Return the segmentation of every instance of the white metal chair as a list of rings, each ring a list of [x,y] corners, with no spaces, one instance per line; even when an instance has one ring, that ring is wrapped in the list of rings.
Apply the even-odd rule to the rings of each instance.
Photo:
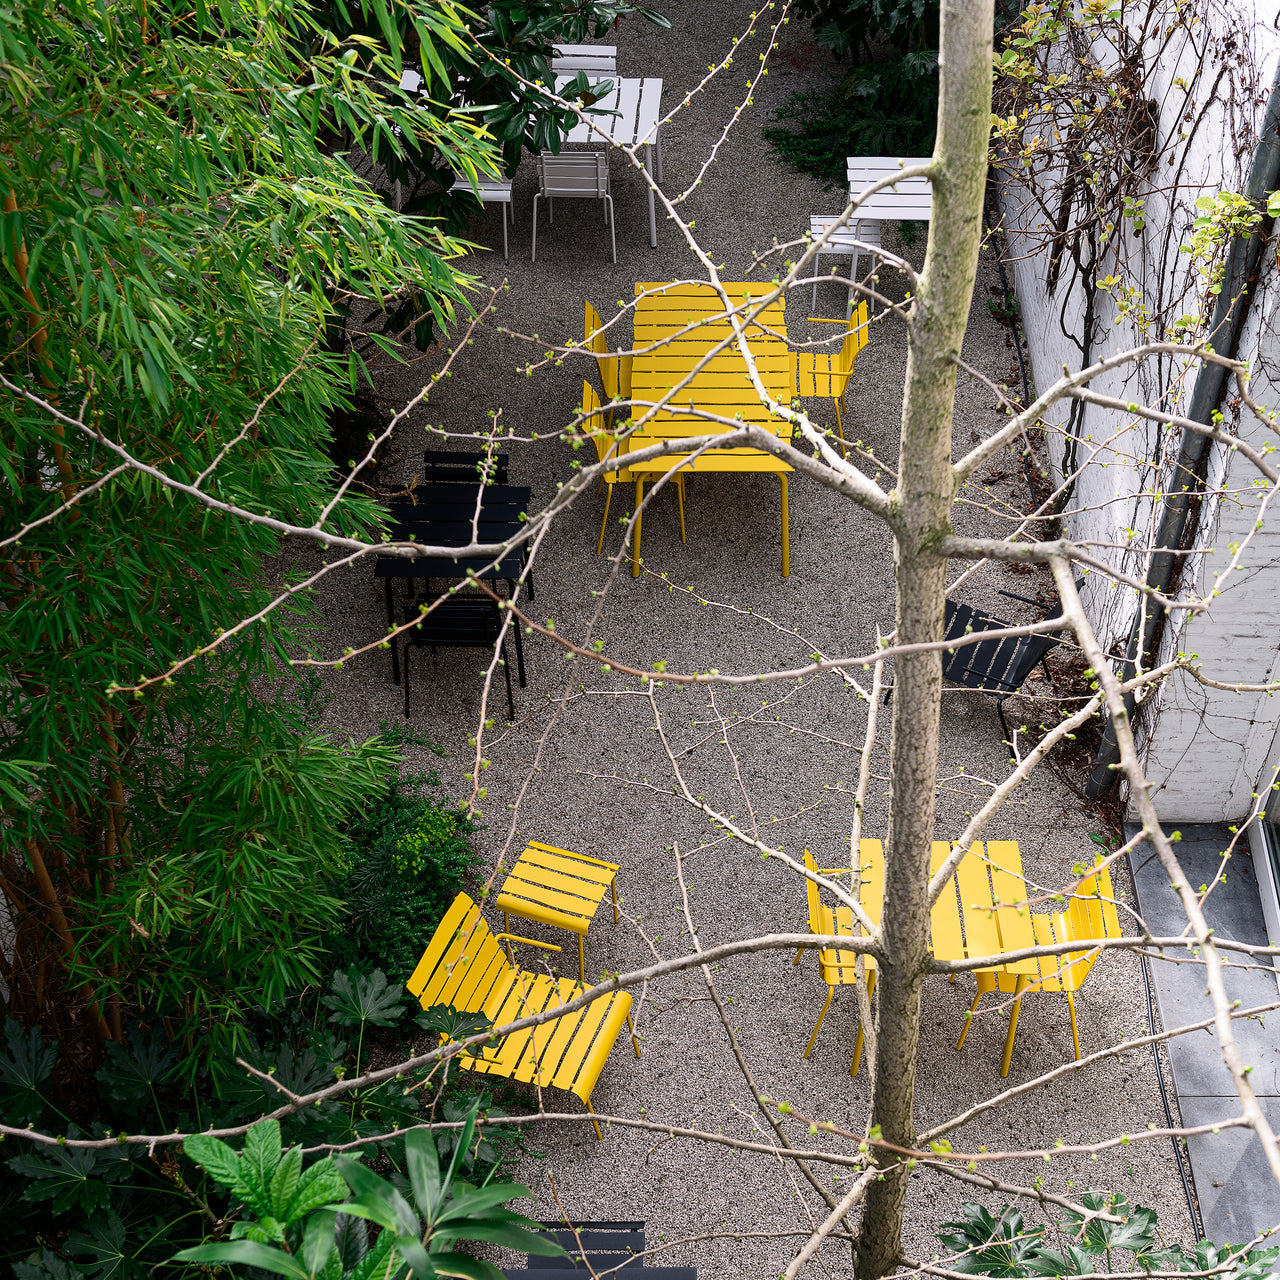
[[[572,75],[581,70],[587,72],[589,76],[612,76],[616,74],[616,47],[601,45],[570,45],[554,44],[551,64],[554,75]]]
[[[817,269],[822,256],[851,257],[850,280],[855,281],[858,277],[857,271],[860,254],[881,246],[881,219],[876,219],[851,220],[849,224],[835,232],[825,246],[819,249],[814,261],[815,275],[819,274]],[[815,242],[821,238],[832,225],[838,221],[838,215],[810,215],[810,233]],[[818,284],[815,279],[812,305],[816,309]],[[849,293],[849,307],[854,306],[855,292],[851,285]]]
[[[504,260],[508,258],[508,245],[507,212],[510,207],[512,224],[514,224],[514,208],[512,200],[512,180],[499,181],[478,176],[475,186],[466,176],[459,175],[450,191],[459,191],[466,190],[478,197],[483,204],[498,203],[502,205],[503,227],[503,244]]]
[[[550,204],[550,221],[554,221],[554,198],[597,199],[603,201],[605,218],[611,232],[612,260],[616,265],[616,238],[609,178],[608,156],[606,152],[578,151],[554,155],[543,152],[537,157],[540,191],[534,196],[531,259],[536,260],[538,198],[547,197]]]

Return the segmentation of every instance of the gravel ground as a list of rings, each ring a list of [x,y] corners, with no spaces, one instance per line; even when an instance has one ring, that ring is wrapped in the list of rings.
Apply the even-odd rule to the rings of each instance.
[[[700,475],[688,481],[688,545],[680,544],[674,494],[660,495],[645,521],[646,577],[618,576],[601,602],[612,564],[593,555],[604,499],[591,493],[560,520],[537,558],[537,614],[577,637],[600,606],[594,634],[620,659],[740,672],[799,664],[815,646],[829,653],[862,652],[893,625],[892,548],[883,528],[847,501],[805,479],[791,483],[791,577],[779,576],[777,479]],[[675,798],[646,699],[633,687],[527,640],[528,689],[517,691],[518,723],[488,737],[483,853],[492,861],[526,836],[618,861],[624,906],[640,924],[600,917],[587,940],[588,971],[624,970],[687,945],[671,846],[693,851],[684,864],[702,944],[802,926],[805,891],[788,870],[725,841]],[[498,252],[475,257],[474,268],[492,283],[509,280],[497,324],[488,323],[398,441],[388,469],[395,479],[412,477],[431,422],[456,433],[481,429],[493,408],[524,435],[553,433],[579,404],[582,365],[519,373],[529,353],[497,325],[559,341],[580,336],[584,296],[607,316],[635,282],[688,274],[689,253],[668,223],[650,250],[642,185],[613,158],[619,263],[612,265],[598,207],[564,201],[528,263],[533,165],[518,174],[510,263],[502,262],[499,211],[474,224],[473,236]],[[691,787],[742,818],[753,810],[767,838],[828,864],[846,847],[866,707],[833,676],[750,694],[659,691],[658,701]],[[653,1244],[703,1235],[804,1232],[827,1211],[799,1176],[764,1157],[614,1128],[598,1143],[588,1125],[564,1123],[539,1130],[517,1175],[535,1190],[534,1216],[555,1216],[550,1179],[573,1218],[644,1218]],[[768,952],[726,964],[716,975],[759,1087],[809,1115],[862,1130],[868,1103],[866,1072],[848,1075],[857,1010],[852,990],[839,991],[809,1061],[800,1056],[826,993],[814,962]],[[621,1040],[592,1099],[599,1112],[664,1119],[748,1138],[763,1130],[699,975],[683,974],[650,989],[640,1011],[641,1060]],[[804,24],[786,26],[772,69],[686,208],[728,280],[745,278],[755,252],[806,227],[806,214],[838,209],[841,195],[772,161],[759,131],[788,92],[831,82]],[[1149,1050],[1020,1097],[951,1135],[958,1149],[1041,1147],[1165,1123]],[[954,1048],[973,984],[929,979],[916,1091],[919,1126],[928,1126],[998,1091],[1003,1016],[979,1017],[961,1055]],[[1158,1211],[1166,1239],[1190,1239],[1188,1215],[1169,1142],[1152,1140],[1089,1160],[1064,1157],[1005,1166],[1004,1178],[1060,1192],[1106,1186]],[[670,3],[673,32],[630,18],[616,33],[623,74],[662,74],[668,107],[722,56],[747,23],[745,7]],[[1008,764],[993,703],[978,695],[949,689],[943,710],[937,836],[951,837]],[[463,797],[481,688],[476,651],[454,650],[418,660],[412,725],[450,753],[413,761],[438,767],[448,792]],[[987,833],[1020,841],[1029,879],[1058,884],[1102,826],[1054,772],[1041,772]],[[846,402],[848,431],[893,465],[906,355],[900,330],[881,325],[859,358]],[[740,47],[732,73],[715,81],[665,132],[666,191],[683,190],[726,127],[765,44],[754,36]],[[1146,1031],[1146,1009],[1137,959],[1113,954],[1099,962],[1077,1002],[1084,1051]],[[320,588],[317,645],[329,653],[376,639],[383,626],[382,592],[366,565],[330,576]],[[382,652],[325,676],[330,725],[361,737],[404,713]],[[759,1236],[676,1244],[652,1263],[696,1265],[701,1278],[778,1275],[799,1238]],[[1009,1086],[1071,1058],[1066,1001],[1046,994],[1024,1002]],[[932,1235],[967,1200],[1002,1201],[924,1171],[914,1179],[905,1248],[918,1258],[941,1252]],[[995,381],[1012,381],[1014,355],[1006,330],[987,311],[995,267],[983,261],[964,356]],[[1014,459],[1002,459],[966,491],[960,530],[999,532],[1003,513],[1027,498]],[[532,485],[535,510],[573,473],[565,444],[512,444],[511,483]],[[1001,586],[1029,596],[1046,581],[984,566],[960,595],[1005,617],[1028,619],[1032,610],[995,595]],[[961,452],[1002,421],[991,391],[970,383],[959,388],[955,438]],[[401,406],[426,380],[420,365],[386,374],[376,390],[387,408]],[[886,754],[878,752],[865,832],[884,836]],[[811,1264],[821,1275],[850,1275],[847,1244],[830,1242]],[[789,332],[808,335],[809,290],[788,302]],[[317,564],[313,551],[290,547],[282,573]],[[924,237],[907,246],[888,228],[886,245],[921,263]],[[818,313],[839,316],[841,293],[826,285]],[[575,1098],[555,1093],[551,1109],[582,1111]],[[1010,702],[1011,719],[1035,714],[1033,701]],[[629,493],[618,490],[613,515],[629,511]]]

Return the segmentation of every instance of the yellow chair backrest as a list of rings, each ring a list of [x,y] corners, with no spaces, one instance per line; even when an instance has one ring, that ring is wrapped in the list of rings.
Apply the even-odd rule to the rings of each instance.
[[[1094,864],[1098,869],[1091,875],[1083,879],[1071,897],[1066,912],[1056,917],[1057,933],[1063,939],[1094,939],[1118,937],[1122,934],[1109,868],[1097,864],[1102,861],[1100,854]],[[1060,959],[1060,975],[1063,987],[1073,991],[1079,989],[1101,953],[1095,950],[1068,953]]]
[[[805,882],[808,901],[809,919],[811,932],[823,932],[821,926],[823,922],[822,907],[817,883],[807,877]],[[808,849],[804,849],[804,863],[808,870],[816,873],[817,867]]]
[[[853,311],[848,320],[848,331],[838,358],[838,370],[846,374],[851,372],[857,355],[867,344],[869,335],[868,312],[868,303],[864,300]]]
[[[629,446],[629,440],[619,441],[607,428],[604,418],[604,410],[600,398],[590,384],[584,380],[582,408],[585,418],[583,431],[590,433],[597,455],[598,462],[604,462],[608,456],[616,462]],[[610,471],[606,477],[612,483],[618,473]]]
[[[482,1010],[491,991],[501,983],[510,984],[516,974],[501,945],[494,937],[478,906],[464,893],[459,893],[437,929],[406,985],[411,994],[418,998],[424,1009],[440,1004],[450,1004],[460,1011],[475,1012]]]
[[[595,355],[605,399],[609,401],[630,397],[633,355],[611,354],[602,321],[590,302],[586,300],[584,315],[584,345]]]

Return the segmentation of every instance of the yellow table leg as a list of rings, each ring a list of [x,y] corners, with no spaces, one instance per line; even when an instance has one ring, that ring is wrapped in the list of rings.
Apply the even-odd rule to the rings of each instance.
[[[1024,976],[1019,976],[1016,983],[1015,996],[1011,1010],[1007,1035],[1001,1067],[1001,1077],[1007,1077],[1010,1068],[1012,1051],[1022,996],[1031,979]]]
[[[782,552],[782,577],[789,577],[789,488],[787,475],[780,473],[781,489],[781,530]]]
[[[633,562],[632,573],[633,578],[638,578],[640,573],[640,547],[643,493],[644,483],[642,479],[637,479],[634,517],[632,535],[632,558]]]
[[[1077,1061],[1081,1061],[1081,1055],[1076,1012],[1073,993],[1069,989],[1066,993],[1069,1005],[1071,1026],[1075,1051],[1075,1057]]]

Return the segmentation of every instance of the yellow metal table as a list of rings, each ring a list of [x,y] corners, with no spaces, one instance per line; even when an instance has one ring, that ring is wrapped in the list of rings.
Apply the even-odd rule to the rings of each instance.
[[[698,410],[755,424],[789,442],[793,424],[770,413],[755,392],[743,354],[733,344],[707,359],[705,366],[693,372],[713,348],[734,334],[719,295],[706,284],[666,284],[636,283],[631,399],[655,404],[686,378],[690,379],[670,402],[650,417],[626,442],[629,453],[669,440],[727,432],[733,429],[695,416]],[[640,572],[641,507],[645,483],[674,471],[772,473],[779,475],[781,491],[782,574],[789,577],[789,464],[760,449],[711,449],[697,456],[674,454],[627,466],[636,485],[636,516],[633,534],[633,577]],[[784,303],[778,298],[747,326],[746,335],[761,381],[775,400],[789,406],[796,390],[795,359],[786,344]],[[733,302],[761,299],[773,291],[769,284],[734,282],[723,285]],[[647,411],[640,404],[632,408],[632,417],[642,419]]]
[[[975,842],[930,910],[930,946],[936,958],[943,960],[992,958],[990,969],[977,970],[976,974],[1003,974],[1013,979],[1017,997],[1040,976],[1035,958],[1005,963],[1001,954],[1036,945],[1033,917],[1027,906],[1027,891],[1018,844],[1012,841]],[[877,840],[861,841],[859,902],[870,921],[879,925],[883,904],[885,873],[883,845]],[[864,931],[853,923],[849,909],[837,908],[833,916],[838,932],[862,937]],[[932,843],[930,875],[937,873],[953,849],[946,840]],[[1007,1075],[1017,1021],[1018,1002],[1014,999],[1001,1071]],[[981,984],[956,1049],[960,1049],[984,988]],[[854,953],[836,952],[832,962],[852,969]],[[822,868],[821,875],[849,876],[848,868]],[[865,958],[869,982],[874,979],[874,958]],[[862,1046],[860,1029],[855,1054]]]
[[[612,895],[615,923],[619,917],[616,889],[618,865],[530,840],[498,893],[495,906],[504,913],[504,932],[509,932],[509,914],[576,932],[578,936],[580,979],[585,982],[584,939],[596,911],[608,890]]]

